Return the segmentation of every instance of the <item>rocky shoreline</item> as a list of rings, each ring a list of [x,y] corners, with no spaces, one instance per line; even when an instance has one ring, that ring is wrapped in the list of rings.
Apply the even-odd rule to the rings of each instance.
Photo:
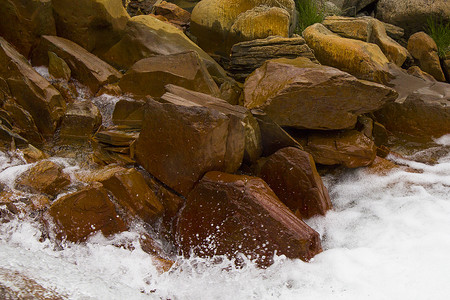
[[[5,222],[14,217],[31,216],[43,224],[43,238],[80,243],[99,230],[106,236],[128,230],[136,221],[144,224],[141,239],[142,247],[158,260],[162,271],[169,269],[176,255],[208,257],[223,255],[238,259],[243,254],[263,267],[272,264],[274,253],[307,261],[322,251],[320,236],[302,220],[325,213],[332,208],[332,202],[319,174],[345,168],[369,167],[381,173],[386,169],[400,167],[385,159],[393,147],[412,141],[426,143],[432,139],[450,133],[450,106],[449,57],[439,58],[434,40],[412,24],[401,29],[405,19],[400,4],[388,14],[383,10],[394,1],[356,1],[352,6],[360,13],[378,7],[374,16],[330,16],[304,30],[301,36],[294,33],[297,16],[294,1],[201,0],[190,13],[173,3],[144,1],[138,7],[134,1],[101,0],[54,0],[4,1],[0,13],[8,21],[0,24],[0,140],[3,153],[31,165],[12,184],[0,186],[0,221]],[[415,11],[410,7],[409,17],[450,18],[450,7],[440,7],[441,0],[427,11],[417,2]],[[84,168],[69,175],[54,157],[71,158]],[[98,104],[100,100],[113,110],[108,112]],[[130,9],[144,14],[129,16]],[[170,246],[161,247],[160,238]]]

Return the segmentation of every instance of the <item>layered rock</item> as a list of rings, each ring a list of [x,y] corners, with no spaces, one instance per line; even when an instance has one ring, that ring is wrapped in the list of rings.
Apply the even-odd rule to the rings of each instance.
[[[60,93],[45,79],[34,70],[25,58],[14,49],[10,44],[0,37],[0,77],[5,81],[14,100],[30,113],[34,120],[39,131],[44,135],[51,135],[55,130],[60,118],[64,112],[65,108],[65,103]]]
[[[184,53],[160,56],[156,56],[140,60],[133,65],[125,74],[119,83],[120,88],[125,93],[130,93],[139,98],[144,98],[147,96],[160,97],[165,93],[164,86],[167,84],[172,83],[183,87],[215,96],[220,96],[220,91],[216,84],[208,72],[205,65],[196,52],[192,51]]]
[[[239,252],[253,259],[260,265],[266,266],[273,263],[273,254],[284,255],[290,258],[299,258],[307,261],[322,250],[318,234],[297,217],[283,204],[279,200],[266,183],[261,179],[248,176],[234,175],[218,172],[208,172],[189,195],[179,218],[177,226],[177,240],[183,255],[189,256],[191,251],[196,255],[203,257],[209,257],[217,255],[225,255],[229,257],[239,257]]]
[[[350,39],[341,37],[333,33],[321,24],[317,23],[308,27],[304,30],[303,35],[309,47],[313,50],[315,55],[319,62],[325,65],[334,67],[351,74],[358,78],[383,83],[388,82],[390,78],[388,65],[389,61],[378,46],[374,44],[368,43],[358,40]]]
[[[325,215],[326,211],[332,207],[328,192],[321,179],[316,169],[315,162],[310,154],[297,148],[290,147],[279,150],[263,161],[257,174],[257,176],[262,178],[269,186],[283,203],[293,211],[297,213],[303,218],[309,218],[315,215]]]
[[[279,59],[268,61],[260,68],[255,71],[246,81],[244,87],[244,105],[248,108],[260,108],[279,125],[311,129],[337,129],[352,128],[356,123],[357,115],[377,110],[385,103],[396,99],[397,93],[393,90],[382,85],[357,79],[349,74],[330,67],[315,64],[305,58],[298,58],[293,60],[285,59]]]
[[[83,48],[71,41],[60,37],[52,36],[43,36],[40,41],[39,46],[33,51],[32,62],[35,65],[49,65],[49,57],[48,52],[51,51],[67,63],[71,70],[71,75],[89,88],[93,94],[97,93],[101,86],[111,83],[117,82],[122,76],[118,71],[94,55],[90,53]]]
[[[113,111],[112,120],[114,124],[119,125],[124,125],[128,126],[132,128],[141,128],[144,119],[145,107],[146,101],[144,100],[124,99],[120,99],[116,104]]]
[[[0,14],[2,17],[2,22],[0,22],[0,35],[14,45],[17,50],[23,55],[28,58],[33,45],[38,41],[41,35],[56,35],[56,31],[55,22],[53,17],[52,0],[46,0],[19,1],[11,0],[2,0],[0,3]]]
[[[278,58],[290,58],[305,57],[313,61],[317,61],[314,55],[303,38],[299,37],[287,38],[271,36],[265,39],[260,39],[242,42],[233,45],[231,52],[231,64],[229,70],[228,70],[236,80],[243,82],[253,71],[261,66],[267,60]]]
[[[188,28],[189,26],[191,14],[187,11],[181,8],[175,4],[170,2],[162,1],[162,2],[155,4],[153,8],[155,15],[162,16],[167,19],[170,23],[183,29],[184,30]]]
[[[81,102],[75,102],[68,105],[67,110],[62,120],[59,135],[62,142],[73,142],[76,140],[86,140],[90,138],[102,123],[102,117],[98,108],[90,101],[85,101]]]

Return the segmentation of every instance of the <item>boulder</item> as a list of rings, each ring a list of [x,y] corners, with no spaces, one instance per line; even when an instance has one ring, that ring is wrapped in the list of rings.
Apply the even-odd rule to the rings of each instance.
[[[48,69],[49,73],[53,78],[58,79],[65,81],[69,81],[71,76],[71,70],[67,63],[57,55],[54,52],[48,51]]]
[[[54,197],[62,191],[66,187],[71,183],[69,175],[65,174],[62,169],[59,165],[51,161],[47,160],[42,160],[36,164],[32,167],[19,178],[16,183],[19,188],[34,192],[43,193]]]
[[[125,169],[115,173],[108,177],[100,181],[106,189],[111,192],[116,199],[120,206],[124,208],[132,217],[139,216],[145,223],[154,223],[164,213],[164,208],[153,191],[148,186],[143,176],[135,169]]]
[[[263,39],[259,39],[237,43],[231,48],[231,64],[228,70],[236,80],[243,82],[253,71],[261,66],[267,60],[278,58],[290,58],[305,57],[315,62],[317,62],[314,55],[302,37],[298,37],[286,38],[273,36]]]
[[[231,118],[217,110],[202,106],[179,97],[172,97],[171,103],[160,103],[148,99],[148,106],[142,130],[137,140],[136,149],[136,159],[147,171],[165,184],[184,196],[188,195],[194,185],[206,172],[214,170],[234,172],[240,167],[244,153],[245,141],[245,132],[243,126],[237,127],[238,123]],[[166,96],[166,101],[170,100]]]
[[[389,61],[378,46],[374,44],[368,43],[358,40],[350,39],[341,37],[333,33],[321,24],[317,23],[310,26],[304,30],[303,35],[309,47],[313,50],[315,55],[319,62],[325,65],[334,67],[351,74],[360,79],[374,81],[380,83],[385,83],[389,81],[390,77],[388,65]]]
[[[97,129],[98,129],[102,122],[102,117],[98,108],[91,101],[85,100],[87,101],[79,101],[69,104],[62,121],[59,133],[59,136],[62,142],[72,142],[75,140],[89,140]]]
[[[104,52],[119,41],[129,19],[129,16],[123,6],[121,0],[81,0],[74,2],[71,0],[52,0],[57,33],[58,36],[71,40],[84,48],[88,51],[98,55]]]
[[[0,147],[7,150],[7,151],[11,150],[13,151],[15,150],[15,146],[24,147],[28,146],[28,141],[18,134],[16,133],[11,129],[2,124],[0,124]]]
[[[316,169],[315,162],[310,154],[297,148],[289,147],[277,151],[265,160],[260,167],[257,176],[263,179],[275,193],[282,202],[294,212],[298,213],[303,218],[309,218],[316,215],[325,215],[326,211],[332,207],[329,195],[327,190],[323,183],[321,178]]]
[[[215,96],[220,96],[220,91],[216,84],[208,72],[203,62],[195,51],[169,55],[163,55],[146,58],[137,62],[128,70],[120,81],[119,86],[124,93],[129,93],[138,98],[144,98],[147,96],[160,97],[165,93],[164,86],[169,83],[179,85],[183,87]]]
[[[32,62],[35,65],[49,65],[49,58],[48,51],[53,52],[67,63],[71,70],[71,75],[89,88],[94,95],[97,92],[101,86],[111,83],[117,82],[122,76],[122,74],[96,56],[90,53],[78,45],[71,41],[60,37],[52,36],[43,36],[37,48],[33,51]]]
[[[185,206],[181,212],[177,226],[177,240],[182,254],[189,257],[191,253],[203,257],[210,257],[220,255],[225,255],[232,258],[239,257],[240,253],[255,261],[262,266],[267,266],[273,263],[273,254],[285,255],[289,258],[298,258],[307,261],[322,251],[318,234],[290,211],[277,197],[265,182],[259,178],[240,175],[234,175],[218,172],[208,172],[188,196]]]
[[[102,57],[108,62],[114,66],[121,69],[127,69],[141,59],[154,56],[176,54],[191,51],[197,52],[205,64],[210,74],[221,78],[226,77],[225,71],[207,54],[193,42],[180,30],[151,16],[144,15],[134,17],[129,20],[124,34],[121,40],[116,44]]]
[[[424,32],[418,32],[410,36],[408,43],[407,49],[411,54],[417,61],[420,68],[434,77],[436,80],[445,82],[446,80],[443,72],[441,66],[439,57],[437,51],[437,46],[434,40],[428,35]]]
[[[132,99],[126,98],[128,99],[120,99],[116,104],[113,111],[112,120],[114,124],[119,125],[125,125],[132,128],[141,128],[144,118],[146,100],[138,100]]]
[[[80,242],[85,240],[93,233],[100,231],[106,236],[124,231],[128,228],[116,211],[114,204],[110,200],[106,190],[100,183],[95,183],[85,188],[64,196],[56,200],[51,206],[47,213],[54,226],[54,230],[58,239],[67,240],[73,242]]]
[[[423,30],[423,27],[426,23],[428,18],[437,19],[441,19],[445,23],[450,21],[450,7],[447,0],[435,0],[431,1],[417,0],[379,0],[377,4],[376,13],[376,18],[382,21],[396,25],[405,29],[405,34],[407,37],[416,32]]]
[[[21,136],[22,136],[30,142],[37,145],[41,145],[44,141],[43,137],[39,132],[37,128],[34,120],[30,113],[14,101],[8,100],[4,103],[3,107],[8,113],[11,119],[11,123],[17,128],[16,132]]]
[[[326,132],[320,132],[308,134],[306,138],[302,142],[304,149],[312,155],[316,163],[326,165],[342,165],[348,168],[354,168],[371,165],[376,156],[376,147],[373,141],[358,131],[354,130],[348,131]]]
[[[65,109],[65,103],[61,95],[49,82],[33,69],[26,59],[13,48],[10,44],[0,37],[0,76],[7,84],[10,92],[15,101],[31,114],[40,132],[45,136],[51,135],[55,130],[60,118],[63,114]]]
[[[171,23],[175,25],[185,29],[189,27],[190,20],[191,14],[187,11],[183,9],[176,5],[176,4],[164,1],[162,1],[153,6],[154,12],[155,15],[159,15],[164,17]]]
[[[2,20],[0,23],[0,35],[16,47],[16,49],[23,55],[28,58],[28,57],[33,46],[39,39],[41,35],[56,35],[56,31],[55,22],[53,17],[52,0],[31,0],[27,1],[7,0],[0,0],[0,15],[2,16]]]
[[[385,103],[396,99],[397,93],[392,89],[379,84],[357,79],[349,74],[333,68],[313,63],[306,58],[301,57],[296,59],[277,59],[268,61],[248,77],[244,86],[244,106],[250,109],[255,108],[263,109],[279,126],[289,126],[298,128],[317,129],[323,130],[351,128],[356,124],[357,116],[361,114],[377,110]]]

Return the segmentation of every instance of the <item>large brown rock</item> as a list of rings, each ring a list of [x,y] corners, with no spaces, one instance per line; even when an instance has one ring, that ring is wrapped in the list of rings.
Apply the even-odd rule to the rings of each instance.
[[[244,105],[248,108],[260,108],[279,125],[311,129],[339,129],[350,128],[354,126],[358,115],[376,110],[387,102],[395,100],[397,93],[393,90],[382,85],[357,79],[349,74],[333,68],[312,63],[308,59],[300,57],[296,59],[276,59],[267,62],[248,77],[244,86]]]
[[[388,82],[390,78],[388,65],[389,61],[377,45],[357,40],[340,37],[329,30],[323,24],[317,23],[308,27],[303,31],[303,35],[308,45],[314,52],[316,57],[322,64],[334,67],[351,74],[358,78],[373,81],[380,83],[384,83]]]
[[[78,101],[68,105],[67,110],[62,120],[59,135],[60,139],[64,142],[72,142],[75,140],[88,140],[100,126],[102,122],[102,117],[98,108],[90,101]]]
[[[278,58],[290,58],[305,57],[313,61],[317,61],[314,55],[303,38],[299,37],[285,38],[272,36],[267,38],[241,42],[234,45],[231,50],[231,64],[229,70],[228,70],[236,80],[243,82],[253,71],[261,66],[267,60]]]
[[[146,100],[138,100],[126,98],[125,99],[121,99],[115,104],[113,113],[112,118],[112,122],[117,125],[125,125],[131,128],[141,128],[144,118]]]
[[[128,21],[125,32],[121,40],[110,49],[102,58],[114,66],[121,69],[127,69],[140,60],[144,58],[160,55],[167,55],[180,53],[188,51],[193,51],[197,52],[207,67],[210,74],[217,77],[226,77],[226,73],[213,59],[186,36],[182,31],[151,16],[147,15],[140,15],[132,18]]]
[[[283,203],[293,211],[297,213],[303,218],[309,218],[316,215],[325,215],[326,211],[332,207],[329,195],[327,190],[323,183],[321,178],[316,169],[315,163],[311,155],[306,152],[294,147],[290,147],[279,150],[267,158],[259,169],[257,176],[262,178],[269,186]]]
[[[0,37],[0,76],[7,84],[10,92],[15,101],[30,113],[34,120],[39,131],[44,135],[51,135],[55,130],[60,118],[64,112],[65,108],[65,103],[60,93],[45,79],[34,70],[25,58],[14,49],[10,44]]]
[[[373,141],[358,131],[354,130],[338,132],[311,133],[302,141],[305,151],[309,152],[313,157],[315,162],[324,165],[342,165],[348,168],[354,168],[371,165],[376,156],[376,147]]]
[[[31,114],[13,100],[8,100],[4,103],[3,107],[7,112],[11,119],[11,123],[19,130],[16,130],[18,134],[22,136],[30,142],[37,145],[40,145],[45,141],[37,128],[34,120]]]
[[[436,80],[446,82],[445,77],[441,67],[440,60],[437,51],[437,46],[434,40],[428,35],[424,32],[418,32],[410,36],[408,43],[407,49],[411,54],[417,61],[420,68],[434,77]]]
[[[2,20],[0,23],[0,35],[10,42],[23,55],[28,58],[28,57],[33,46],[39,39],[41,35],[56,35],[56,31],[55,22],[53,17],[52,0],[30,0],[26,1],[8,0],[0,0],[0,15],[2,16]]]
[[[145,98],[146,96],[161,97],[165,91],[164,86],[169,83],[178,85],[193,90],[216,96],[220,95],[219,89],[196,52],[192,51],[184,53],[152,57],[143,59],[135,63],[125,74],[119,83],[121,90],[125,93],[129,93],[139,98]]]
[[[123,6],[121,0],[80,0],[75,2],[71,0],[52,0],[57,32],[58,36],[71,40],[87,50],[96,54],[101,54],[119,41],[128,20],[129,16]]]
[[[53,36],[43,36],[40,41],[39,46],[33,51],[32,62],[35,65],[49,65],[49,58],[48,53],[49,51],[53,52],[67,63],[71,70],[72,76],[88,87],[94,95],[98,91],[101,86],[111,83],[117,82],[122,76],[118,71],[97,57],[75,43],[64,38]]]
[[[189,256],[191,251],[196,255],[203,257],[209,257],[217,255],[225,255],[229,257],[238,257],[239,252],[255,260],[259,264],[265,266],[273,264],[273,254],[284,255],[290,258],[299,258],[307,261],[321,251],[319,235],[291,212],[276,196],[266,183],[259,178],[239,175],[234,175],[218,172],[208,172],[190,194],[180,215],[177,226],[177,240],[183,255]]]
[[[111,176],[102,180],[101,182],[105,188],[111,192],[117,200],[120,205],[127,210],[132,217],[138,216],[144,221],[148,223],[153,223],[163,214],[164,210],[163,206],[154,193],[147,184],[143,176],[136,169],[126,169],[115,173]]]
[[[48,211],[48,215],[53,219],[57,239],[66,239],[73,242],[80,242],[85,240],[93,233],[100,231],[106,236],[127,230],[127,226],[117,213],[114,205],[109,198],[106,189],[99,183],[95,183],[84,189],[64,196],[53,203]]]
[[[171,23],[182,28],[186,28],[189,27],[190,20],[191,14],[185,10],[173,3],[163,1],[158,3],[153,6],[155,15],[163,16]]]
[[[233,121],[226,115],[214,109],[208,108],[181,98],[172,97],[172,102],[162,104],[152,100],[148,100],[148,106],[142,130],[136,143],[136,160],[151,174],[176,191],[185,196],[190,192],[197,181],[208,171],[215,170],[233,172],[239,168],[243,158],[245,145],[244,128],[234,126],[238,123]]]

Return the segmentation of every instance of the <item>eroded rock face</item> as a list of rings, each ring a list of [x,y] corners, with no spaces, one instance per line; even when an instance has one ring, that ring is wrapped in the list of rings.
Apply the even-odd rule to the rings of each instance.
[[[119,217],[113,204],[109,198],[106,189],[99,183],[95,183],[90,186],[82,190],[63,196],[53,203],[48,211],[48,215],[52,218],[55,226],[54,230],[57,238],[74,242],[80,242],[85,240],[94,232],[100,231],[106,236],[126,230],[127,227],[123,220]]]
[[[164,86],[169,83],[178,85],[193,90],[215,96],[220,96],[220,91],[216,84],[208,72],[205,65],[196,52],[192,51],[184,53],[160,56],[156,56],[140,60],[131,67],[118,84],[124,93],[130,93],[139,98],[145,98],[146,96],[161,97],[165,91]]]
[[[89,88],[94,95],[99,90],[101,86],[111,83],[117,82],[123,75],[108,64],[78,45],[71,41],[60,37],[52,36],[43,36],[40,41],[39,46],[33,51],[32,62],[35,65],[49,65],[49,58],[48,53],[49,51],[53,52],[67,63],[71,71],[71,75],[82,83],[89,87]]]
[[[177,226],[177,240],[183,255],[189,256],[191,250],[196,255],[203,257],[210,257],[216,255],[225,255],[229,257],[237,257],[241,253],[255,260],[259,264],[265,266],[270,265],[273,261],[273,254],[284,255],[290,258],[299,258],[307,261],[321,251],[319,235],[291,212],[276,196],[264,181],[259,178],[239,175],[234,175],[218,172],[208,172],[189,195],[179,218]]]
[[[315,215],[325,215],[326,211],[332,207],[328,192],[317,172],[315,164],[311,155],[306,152],[294,147],[290,147],[281,149],[270,156],[262,164],[257,176],[262,178],[270,187],[284,204],[290,208],[293,212],[297,212],[303,218],[309,218]]]
[[[2,0],[0,3],[0,14],[2,17],[2,22],[0,22],[0,35],[10,42],[23,55],[28,58],[32,47],[39,39],[41,35],[56,35],[56,31],[55,22],[53,17],[52,0],[34,0],[28,1]]]
[[[396,99],[397,93],[393,90],[382,85],[357,79],[349,74],[330,67],[315,64],[305,58],[290,59],[278,59],[269,61],[249,76],[244,85],[244,106],[250,109],[260,108],[279,125],[311,129],[339,129],[350,128],[354,126],[358,115],[379,109],[385,103]]]
[[[172,102],[162,104],[152,100],[148,100],[148,106],[142,130],[136,143],[136,159],[146,170],[167,185],[186,197],[194,185],[207,171],[216,170],[234,172],[239,168],[243,158],[245,145],[244,128],[235,127],[235,123],[226,115],[216,110],[202,106],[179,97],[179,101],[175,98]]]
[[[388,82],[390,78],[388,65],[389,61],[378,46],[374,44],[368,43],[358,40],[350,39],[341,37],[333,33],[321,24],[317,23],[308,27],[304,30],[303,35],[309,47],[314,51],[315,55],[319,62],[325,65],[334,67],[351,74],[360,79],[374,81],[380,83],[384,83]]]
[[[60,93],[45,79],[34,70],[25,58],[14,49],[10,44],[0,37],[0,77],[5,81],[14,100],[30,113],[34,120],[39,131],[45,136],[52,135],[56,128],[60,118],[63,114],[65,109],[65,103]]]

